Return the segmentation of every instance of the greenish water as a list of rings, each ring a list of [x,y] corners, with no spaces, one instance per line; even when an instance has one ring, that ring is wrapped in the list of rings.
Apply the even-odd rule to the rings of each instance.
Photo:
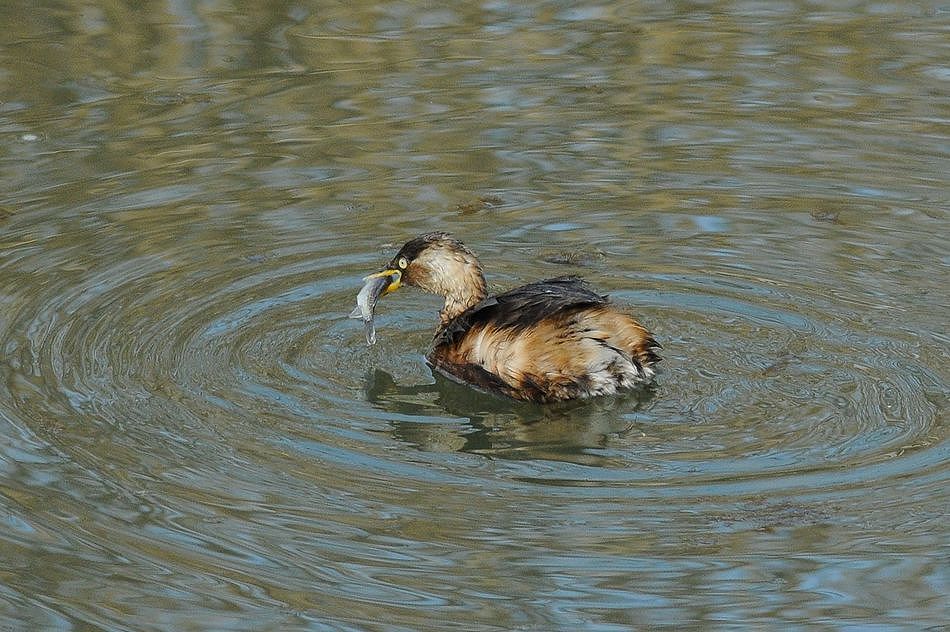
[[[222,2],[42,2],[0,4],[0,415],[0,630],[366,630],[937,629],[948,619],[949,354],[950,7],[930,2],[677,2],[480,4],[271,2],[248,8]],[[637,314],[665,346],[663,370],[652,393],[553,409],[508,403],[433,378],[423,359],[440,304],[410,289],[385,298],[379,306],[379,344],[367,348],[359,322],[347,319],[363,275],[377,269],[414,234],[437,229],[452,231],[480,255],[495,289],[560,274],[579,273]]]

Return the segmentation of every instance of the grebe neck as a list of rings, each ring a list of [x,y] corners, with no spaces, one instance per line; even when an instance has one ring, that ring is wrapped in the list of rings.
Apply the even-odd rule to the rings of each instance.
[[[459,286],[444,294],[445,303],[440,312],[440,328],[444,327],[457,317],[473,306],[485,299],[487,295],[485,280],[479,269],[478,274],[470,279],[468,284]]]

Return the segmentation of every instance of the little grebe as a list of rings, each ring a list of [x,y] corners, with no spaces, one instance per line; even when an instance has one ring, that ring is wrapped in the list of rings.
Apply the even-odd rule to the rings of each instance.
[[[372,321],[376,300],[406,284],[441,296],[446,300],[440,314],[440,322],[427,358],[431,365],[453,379],[520,400],[549,402],[611,394],[649,382],[654,376],[660,346],[649,332],[632,317],[612,307],[607,297],[596,293],[579,277],[560,277],[531,283],[489,298],[483,273],[476,256],[460,242],[442,231],[424,234],[406,243],[383,271],[368,276],[351,318],[362,317],[367,324],[367,342],[376,341]]]

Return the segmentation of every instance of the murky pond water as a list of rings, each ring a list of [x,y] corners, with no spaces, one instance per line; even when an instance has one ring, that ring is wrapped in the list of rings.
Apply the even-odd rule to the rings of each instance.
[[[15,2],[0,5],[0,170],[0,630],[323,630],[728,628],[753,623],[776,629],[927,629],[948,621],[948,481],[950,149],[950,11],[938,2],[685,2],[477,4],[271,2],[248,8],[224,2]],[[360,323],[346,319],[361,280],[415,233],[452,230],[480,255],[495,289],[559,274],[579,273],[634,311],[664,345],[663,371],[650,393],[557,408],[513,404],[434,378],[423,360],[440,303],[409,289],[381,301],[378,345],[366,347]]]

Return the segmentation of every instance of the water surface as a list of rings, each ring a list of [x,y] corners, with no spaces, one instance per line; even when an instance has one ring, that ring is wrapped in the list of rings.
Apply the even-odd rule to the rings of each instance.
[[[935,629],[948,620],[948,306],[950,13],[938,3],[823,2],[470,4],[273,2],[242,9],[212,2],[6,2],[0,10],[0,170],[0,630],[351,630],[724,628]],[[506,402],[433,377],[424,360],[439,300],[407,289],[381,301],[377,346],[366,347],[360,322],[346,319],[363,275],[379,268],[406,239],[428,230],[450,230],[480,255],[494,289],[560,274],[580,274],[639,316],[664,345],[662,370],[654,389],[620,398],[550,408]]]

